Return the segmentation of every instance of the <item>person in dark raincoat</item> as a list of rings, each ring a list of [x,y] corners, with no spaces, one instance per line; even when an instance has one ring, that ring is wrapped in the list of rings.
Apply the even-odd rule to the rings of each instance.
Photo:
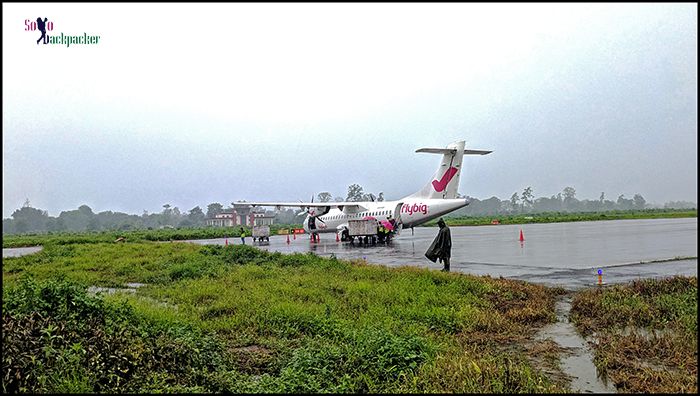
[[[433,262],[436,262],[439,258],[444,266],[442,271],[450,272],[451,239],[450,230],[446,225],[443,219],[441,217],[437,223],[440,229],[437,235],[425,254],[426,257]]]

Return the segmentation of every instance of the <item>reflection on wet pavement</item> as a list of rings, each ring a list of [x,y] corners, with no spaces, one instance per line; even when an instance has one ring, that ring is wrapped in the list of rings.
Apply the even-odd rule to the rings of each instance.
[[[597,270],[602,268],[604,283],[618,283],[640,278],[686,275],[697,276],[697,218],[683,219],[620,220],[610,221],[466,227],[451,227],[453,247],[451,262],[452,271],[525,280],[531,282],[576,289],[597,283]],[[335,242],[335,234],[323,234],[319,243],[311,243],[308,234],[286,243],[286,235],[271,236],[269,245],[259,246],[261,249],[286,253],[304,253],[310,251],[322,256],[334,255],[343,259],[365,259],[369,262],[394,267],[407,265],[427,268],[440,269],[441,265],[432,263],[423,255],[437,233],[437,227],[418,227],[412,236],[410,230],[406,230],[388,245],[352,245],[346,242]],[[224,239],[190,241],[201,244],[224,244]],[[694,258],[660,262],[651,261],[672,259],[677,257]],[[522,228],[525,240],[522,244],[518,238]]]

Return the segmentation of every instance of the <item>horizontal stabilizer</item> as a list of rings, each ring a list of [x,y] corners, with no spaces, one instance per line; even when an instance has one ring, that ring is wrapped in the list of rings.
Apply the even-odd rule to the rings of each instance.
[[[415,151],[418,152],[423,153],[444,154],[456,154],[456,149],[436,148],[421,148]],[[483,155],[491,153],[493,151],[481,150],[473,150],[465,149],[463,154],[468,154]]]

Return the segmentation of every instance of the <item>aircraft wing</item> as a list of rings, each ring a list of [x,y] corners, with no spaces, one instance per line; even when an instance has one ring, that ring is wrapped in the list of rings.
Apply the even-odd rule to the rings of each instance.
[[[270,206],[278,208],[283,207],[296,207],[301,209],[310,208],[323,208],[327,207],[334,208],[338,208],[343,211],[346,207],[350,212],[356,211],[367,210],[367,208],[361,204],[363,202],[246,202],[240,204],[247,204],[254,207],[257,206]]]

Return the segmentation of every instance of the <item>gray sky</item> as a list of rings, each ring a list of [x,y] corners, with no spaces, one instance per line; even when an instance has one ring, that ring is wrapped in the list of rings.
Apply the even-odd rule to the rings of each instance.
[[[459,192],[482,200],[495,195],[503,200],[531,185],[536,197],[554,195],[567,186],[575,187],[579,199],[597,199],[602,191],[609,200],[641,193],[650,204],[682,199],[697,202],[697,4],[272,4],[3,4],[3,217],[7,217],[28,198],[33,207],[48,210],[51,217],[86,203],[96,212],[107,210],[135,213],[160,211],[166,202],[184,211],[216,201],[226,205],[236,200],[307,200],[323,190],[344,198],[349,184],[359,183],[367,193],[383,191],[387,199],[396,199],[422,188],[437,167],[438,156],[414,153],[420,147],[443,147],[454,140],[466,140],[469,148],[495,150],[491,155],[465,157]],[[25,31],[25,21],[42,16],[53,22],[53,35],[100,35],[98,45],[36,45],[40,31]]]

